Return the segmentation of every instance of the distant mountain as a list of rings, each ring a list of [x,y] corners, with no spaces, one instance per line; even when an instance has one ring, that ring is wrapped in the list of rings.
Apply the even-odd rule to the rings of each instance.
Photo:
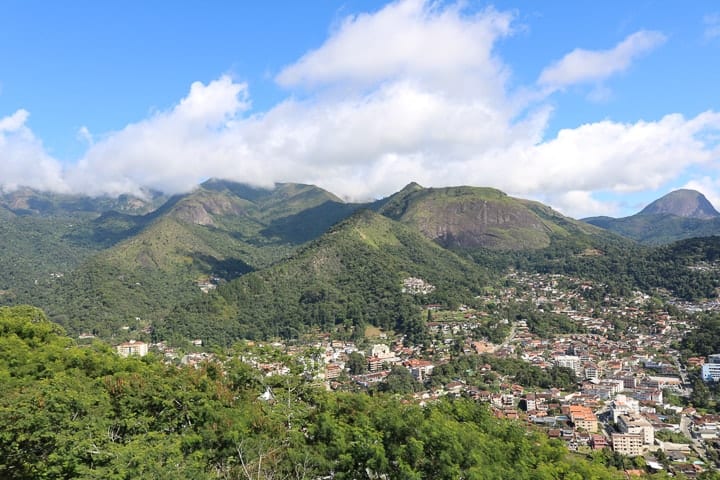
[[[92,216],[111,211],[121,212],[135,215],[149,213],[167,201],[167,197],[158,191],[146,190],[144,196],[140,197],[126,194],[115,197],[106,196],[92,197],[85,195],[45,192],[25,187],[21,187],[13,191],[0,193],[0,209],[18,216],[62,216],[83,215]]]
[[[347,203],[331,193],[312,185],[282,183],[266,189],[213,178],[186,194],[169,197],[154,193],[144,197],[97,198],[53,194],[22,189],[0,197],[0,304],[30,303],[43,307],[51,317],[74,334],[91,330],[106,339],[156,329],[158,335],[200,336],[220,343],[245,336],[293,336],[313,327],[342,326],[349,335],[362,323],[413,332],[418,325],[404,323],[422,302],[452,305],[469,301],[491,276],[509,267],[575,272],[600,271],[626,253],[630,241],[595,226],[569,218],[540,203],[514,198],[496,189],[473,187],[425,188],[414,182],[387,198],[364,204]],[[417,277],[436,287],[425,296],[408,296],[400,292],[403,278]],[[628,273],[626,285],[638,284]],[[693,222],[716,221],[691,218]]]
[[[720,214],[705,197],[702,193],[694,190],[685,189],[681,189],[672,192],[651,203],[640,212],[639,215],[664,214],[674,215],[685,218],[690,218],[706,220],[709,219],[720,218]]]
[[[693,190],[682,189],[674,191],[651,203],[637,214],[623,218],[599,217],[585,218],[585,222],[608,230],[645,244],[654,245],[665,244],[684,239],[710,236],[720,234],[720,214],[701,193]]]
[[[60,194],[40,191],[22,187],[10,192],[0,192],[0,304],[23,303],[38,303],[42,302],[47,289],[64,275],[80,266],[90,257],[108,246],[108,242],[99,242],[87,236],[88,226],[105,214],[114,216],[108,223],[118,229],[116,216],[131,224],[135,216],[148,213],[164,202],[168,198],[156,192],[147,191],[145,198],[123,195],[117,198],[105,197],[94,198],[82,195]]]

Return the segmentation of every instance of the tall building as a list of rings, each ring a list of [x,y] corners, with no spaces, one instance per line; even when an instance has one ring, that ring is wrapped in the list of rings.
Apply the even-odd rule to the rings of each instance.
[[[580,357],[575,355],[555,355],[554,360],[555,364],[560,367],[565,367],[573,370],[578,378],[584,378],[584,371],[582,363]]]
[[[720,381],[720,354],[714,354],[708,356],[708,362],[702,366],[702,377],[705,382],[716,382]]]
[[[643,451],[643,436],[640,434],[633,434],[613,433],[612,436],[613,450],[623,455],[630,456],[632,457],[641,455]]]
[[[642,416],[636,415],[621,415],[618,417],[617,426],[621,433],[634,434],[642,435],[641,436],[645,445],[654,445],[654,428],[650,422]]]
[[[569,412],[570,420],[572,421],[576,428],[584,430],[591,433],[597,432],[598,428],[598,422],[596,416],[589,407],[578,405],[571,405],[569,408]]]

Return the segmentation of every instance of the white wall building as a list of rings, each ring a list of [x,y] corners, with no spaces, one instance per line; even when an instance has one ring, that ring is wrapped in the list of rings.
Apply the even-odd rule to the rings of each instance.
[[[702,366],[702,377],[705,382],[716,382],[720,381],[720,354],[708,355],[708,362]]]
[[[148,351],[148,343],[132,340],[129,341],[118,345],[117,344],[116,349],[117,353],[124,357],[133,356],[143,356],[147,355]]]

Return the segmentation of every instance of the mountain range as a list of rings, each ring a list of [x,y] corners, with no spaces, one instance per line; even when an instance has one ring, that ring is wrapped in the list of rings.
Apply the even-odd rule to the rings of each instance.
[[[516,266],[562,272],[606,272],[615,258],[637,248],[633,242],[604,229],[598,220],[577,221],[539,203],[515,198],[495,189],[475,187],[425,188],[413,182],[391,196],[369,203],[348,203],[317,186],[287,183],[265,189],[212,178],[188,194],[169,197],[149,190],[143,197],[96,198],[21,190],[0,195],[0,304],[31,303],[40,306],[72,333],[92,333],[107,338],[125,338],[146,332],[160,339],[198,337],[225,345],[239,338],[293,337],[310,328],[339,330],[354,336],[365,324],[417,334],[420,305],[427,303],[454,305],[471,302],[480,291],[497,280],[505,268]],[[690,222],[716,222],[718,215],[705,199],[687,192],[659,200],[635,217],[680,218]],[[402,285],[408,278],[428,286],[422,295],[403,294]],[[636,271],[627,271],[623,285],[641,285]],[[663,281],[645,279],[644,287]],[[639,249],[634,259],[645,258]]]

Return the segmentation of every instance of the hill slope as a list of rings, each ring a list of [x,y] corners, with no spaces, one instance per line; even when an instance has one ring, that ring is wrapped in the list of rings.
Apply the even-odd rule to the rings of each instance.
[[[326,215],[327,210],[339,212],[349,208],[330,193],[310,185],[282,184],[271,190],[258,189],[231,182],[211,180],[190,194],[175,197],[155,211],[143,216],[131,216],[111,211],[86,224],[82,234],[73,238],[79,243],[84,239],[109,246],[81,265],[59,282],[44,304],[51,316],[71,331],[94,330],[105,336],[112,335],[123,326],[142,328],[164,316],[179,300],[201,295],[198,283],[213,278],[215,283],[230,280],[258,268],[264,268],[287,256],[315,230],[328,228],[335,221],[332,215]],[[278,224],[290,231],[286,234],[277,234]]]
[[[304,247],[289,259],[267,269],[251,273],[220,287],[217,294],[185,305],[168,318],[157,330],[160,336],[178,332],[187,337],[199,337],[214,343],[228,343],[243,337],[257,338],[277,336],[294,337],[315,326],[325,331],[339,330],[349,336],[359,334],[366,323],[419,335],[423,330],[417,305],[438,302],[455,303],[472,298],[487,281],[486,273],[475,265],[430,241],[413,229],[367,210],[361,210],[337,225],[321,237]],[[403,293],[403,280],[412,277],[421,279],[430,286],[428,295]]]

